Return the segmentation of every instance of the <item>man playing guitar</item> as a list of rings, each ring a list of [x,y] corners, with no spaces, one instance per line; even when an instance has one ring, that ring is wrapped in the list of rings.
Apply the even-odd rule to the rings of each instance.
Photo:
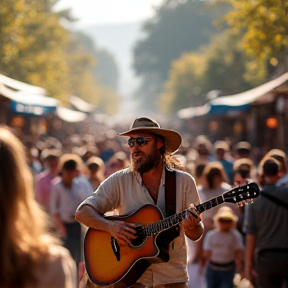
[[[137,230],[135,224],[119,220],[111,221],[104,217],[105,212],[116,210],[121,215],[127,215],[146,204],[154,204],[162,211],[163,215],[167,215],[165,199],[165,186],[166,170],[175,170],[176,180],[176,213],[185,210],[192,204],[200,204],[197,189],[194,180],[190,174],[177,169],[177,158],[170,156],[176,152],[181,144],[181,135],[175,131],[161,128],[157,122],[147,117],[141,117],[134,120],[131,128],[127,131],[118,135],[129,137],[128,142],[132,167],[114,173],[102,183],[92,196],[86,199],[78,208],[76,214],[76,219],[91,228],[108,232],[120,248],[120,258],[121,256],[121,246],[130,244],[136,237]],[[203,226],[198,213],[193,209],[194,216],[188,212],[186,219],[182,221],[179,237],[175,238],[174,242],[169,244],[170,261],[149,266],[132,287],[167,287],[180,288],[188,287],[188,276],[186,267],[187,261],[187,249],[184,234],[195,242],[203,235]],[[125,287],[125,285],[116,283],[114,287]]]

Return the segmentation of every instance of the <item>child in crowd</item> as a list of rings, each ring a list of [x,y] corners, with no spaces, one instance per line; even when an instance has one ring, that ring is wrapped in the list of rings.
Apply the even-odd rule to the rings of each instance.
[[[201,270],[208,262],[206,273],[207,288],[234,288],[233,281],[235,273],[235,265],[239,273],[242,272],[242,258],[244,247],[242,238],[240,233],[234,228],[238,219],[231,208],[224,206],[218,210],[213,219],[215,222],[215,229],[208,231],[204,239],[203,246],[203,252],[202,254],[203,260],[201,264]]]

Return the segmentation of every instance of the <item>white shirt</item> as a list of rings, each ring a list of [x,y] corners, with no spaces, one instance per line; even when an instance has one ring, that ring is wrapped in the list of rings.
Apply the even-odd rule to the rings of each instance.
[[[207,251],[211,251],[210,260],[217,263],[222,264],[226,264],[235,261],[235,252],[240,249],[244,250],[243,241],[240,233],[236,229],[232,229],[227,232],[221,232],[216,229],[208,231],[204,239],[203,244],[203,250]]]
[[[146,188],[142,183],[142,179],[139,173],[133,174],[128,168],[117,172],[113,174],[102,183],[92,196],[85,200],[78,208],[78,209],[84,205],[90,205],[102,215],[108,211],[117,210],[120,215],[127,215],[133,212],[142,206],[149,203],[154,205],[154,201]],[[184,233],[180,228],[180,236],[175,239],[174,244],[174,250],[170,249],[170,261],[165,263],[154,264],[147,269],[138,281],[146,286],[153,286],[162,284],[184,282],[188,282],[188,276],[186,267],[187,263],[187,251]],[[199,204],[199,199],[198,194],[194,180],[191,175],[185,172],[176,171],[176,213],[180,212],[188,208],[190,204]],[[163,169],[162,177],[157,200],[157,205],[165,216],[165,170]]]
[[[75,217],[75,213],[78,206],[83,200],[90,196],[93,192],[92,187],[88,190],[89,186],[86,185],[83,180],[73,179],[72,187],[66,187],[61,180],[54,184],[52,184],[49,205],[51,215],[52,214],[59,214],[61,220],[66,223],[72,223],[76,222]]]

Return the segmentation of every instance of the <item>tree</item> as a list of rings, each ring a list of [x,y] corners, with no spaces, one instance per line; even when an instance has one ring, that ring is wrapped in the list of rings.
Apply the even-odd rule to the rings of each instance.
[[[182,55],[179,59],[172,62],[171,68],[169,73],[169,77],[164,87],[164,92],[160,95],[159,107],[161,112],[175,116],[178,110],[191,106],[198,106],[204,103],[201,97],[201,77],[205,68],[205,59],[202,55],[194,53],[187,54]]]
[[[184,53],[195,51],[202,45],[209,43],[211,35],[219,33],[219,31],[213,24],[214,20],[222,16],[227,12],[229,5],[225,4],[213,4],[208,1],[178,0],[166,0],[160,7],[156,8],[156,16],[145,23],[143,27],[144,37],[137,42],[134,49],[134,61],[133,66],[136,73],[144,78],[142,88],[140,94],[144,98],[145,94],[145,106],[154,98],[157,99],[162,89],[162,85],[167,79],[170,66],[172,61],[177,59]],[[156,92],[151,95],[151,90]]]
[[[3,0],[1,3],[0,16],[0,72],[15,79],[46,88],[50,96],[60,99],[65,105],[68,101],[69,95],[74,94],[97,106],[98,104],[106,109],[111,113],[115,113],[119,103],[119,99],[116,93],[100,84],[99,75],[93,72],[97,62],[94,54],[89,52],[79,41],[77,37],[61,25],[61,20],[74,21],[68,10],[55,12],[53,8],[57,0]],[[104,101],[113,101],[114,105],[110,110]]]
[[[203,91],[205,94],[212,90],[218,90],[222,91],[222,94],[230,94],[239,93],[252,88],[253,84],[259,85],[261,81],[255,82],[246,78],[245,75],[247,68],[247,63],[250,59],[245,54],[242,48],[238,46],[239,39],[227,32],[224,32],[221,36],[213,37],[209,46],[206,47],[205,57],[206,59],[206,64],[204,72],[202,76]]]
[[[223,94],[230,94],[242,92],[251,88],[253,84],[245,79],[246,63],[247,59],[243,50],[240,49],[235,38],[228,33],[223,33],[223,35],[214,37],[210,44],[205,47],[202,47],[201,52],[186,54],[173,62],[169,73],[169,77],[165,85],[165,89],[160,99],[161,106],[160,107],[162,111],[171,115],[175,116],[179,109],[191,106],[200,106],[207,102],[206,94],[212,90],[218,90]]]
[[[247,64],[247,72],[246,77],[258,80],[268,78],[281,74],[287,70],[288,62],[287,51],[288,53],[288,24],[287,20],[288,14],[288,2],[285,0],[257,0],[253,1],[249,0],[227,0],[233,5],[234,10],[227,14],[225,18],[230,26],[231,33],[239,36],[243,36],[240,43],[250,60]],[[276,70],[272,68],[276,66]]]
[[[52,11],[52,8],[56,2],[52,0],[10,0],[12,1],[5,0],[1,2],[0,17],[0,65],[1,73],[19,80],[44,87],[48,90],[50,94],[64,100],[67,96],[67,81],[66,77],[67,71],[64,46],[66,46],[68,39],[68,33],[60,24],[60,16]]]

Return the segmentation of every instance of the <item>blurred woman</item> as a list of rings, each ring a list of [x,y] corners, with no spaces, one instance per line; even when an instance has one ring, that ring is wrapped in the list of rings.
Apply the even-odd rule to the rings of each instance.
[[[218,196],[231,189],[231,185],[227,184],[227,179],[222,165],[218,162],[209,162],[205,167],[203,171],[203,186],[199,187],[198,191],[201,202],[204,202],[210,199]],[[201,216],[202,216],[203,223],[205,227],[205,230],[214,228],[214,223],[213,218],[215,214],[219,208],[219,206],[213,208],[203,212]],[[231,208],[234,208],[234,203]]]
[[[104,173],[105,169],[105,165],[103,160],[99,157],[93,156],[95,157],[91,157],[85,164],[87,168],[87,176],[90,183],[93,189],[94,192],[105,179]]]
[[[33,183],[33,177],[25,158],[25,149],[19,140],[5,127],[0,127],[0,229],[1,233],[0,242],[0,287],[7,288],[30,288],[39,287],[44,288],[63,287],[67,288],[76,287],[76,276],[75,265],[67,250],[59,245],[57,239],[48,234],[47,216],[41,209],[34,198]]]

